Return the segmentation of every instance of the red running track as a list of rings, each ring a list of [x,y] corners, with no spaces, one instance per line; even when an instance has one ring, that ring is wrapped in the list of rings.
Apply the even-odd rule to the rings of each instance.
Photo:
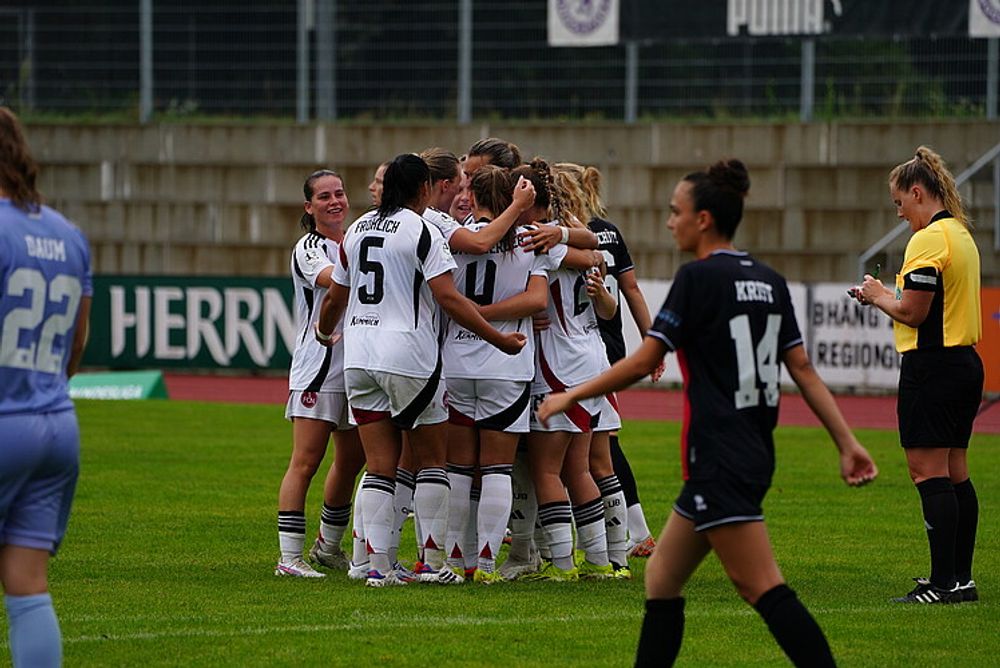
[[[216,401],[239,403],[283,404],[287,401],[287,379],[279,377],[236,377],[165,374],[165,381],[170,398],[179,400]],[[677,390],[633,389],[618,394],[623,418],[643,420],[653,419],[680,421],[683,414],[683,394]],[[896,429],[895,397],[873,397],[838,396],[837,401],[852,428]],[[782,396],[779,422],[783,425],[806,426],[821,426],[800,395],[788,394]],[[984,406],[975,424],[976,433],[1000,434],[1000,401]]]

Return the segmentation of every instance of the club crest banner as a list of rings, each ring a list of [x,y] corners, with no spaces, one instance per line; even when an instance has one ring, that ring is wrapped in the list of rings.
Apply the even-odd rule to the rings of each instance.
[[[549,0],[548,9],[548,42],[551,47],[583,47],[616,45],[619,41],[619,0]]]
[[[969,7],[969,37],[1000,37],[1000,0],[970,0]]]

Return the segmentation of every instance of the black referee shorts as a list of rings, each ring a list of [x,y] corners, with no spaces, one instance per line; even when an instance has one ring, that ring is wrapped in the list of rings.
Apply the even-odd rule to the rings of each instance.
[[[982,360],[972,346],[909,351],[903,354],[901,366],[897,406],[897,413],[901,445],[905,448],[927,447],[967,448],[972,433],[973,423],[981,403],[984,380]]]
[[[764,520],[762,503],[770,485],[762,483],[749,483],[721,470],[716,478],[705,480],[687,480],[672,508],[678,513],[693,522],[696,531],[702,531],[726,524]]]

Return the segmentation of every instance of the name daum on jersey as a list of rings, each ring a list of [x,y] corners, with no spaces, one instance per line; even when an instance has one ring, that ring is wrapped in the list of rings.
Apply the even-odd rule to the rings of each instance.
[[[397,220],[378,218],[372,218],[372,219],[360,221],[355,224],[355,231],[358,233],[372,231],[388,233],[392,234],[397,232],[402,222]]]
[[[65,241],[61,239],[42,237],[37,237],[30,235],[24,235],[26,245],[27,253],[30,257],[46,260],[58,261],[65,262],[67,259],[65,245]]]
[[[750,280],[736,280],[734,284],[737,302],[757,302],[774,303],[773,292],[773,286],[762,281]]]

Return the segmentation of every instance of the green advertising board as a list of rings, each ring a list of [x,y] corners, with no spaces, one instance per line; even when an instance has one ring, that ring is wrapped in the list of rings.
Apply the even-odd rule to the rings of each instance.
[[[288,369],[296,335],[295,315],[291,282],[288,278],[95,276],[90,338],[83,361],[83,365],[120,369],[153,368],[219,369]]]

